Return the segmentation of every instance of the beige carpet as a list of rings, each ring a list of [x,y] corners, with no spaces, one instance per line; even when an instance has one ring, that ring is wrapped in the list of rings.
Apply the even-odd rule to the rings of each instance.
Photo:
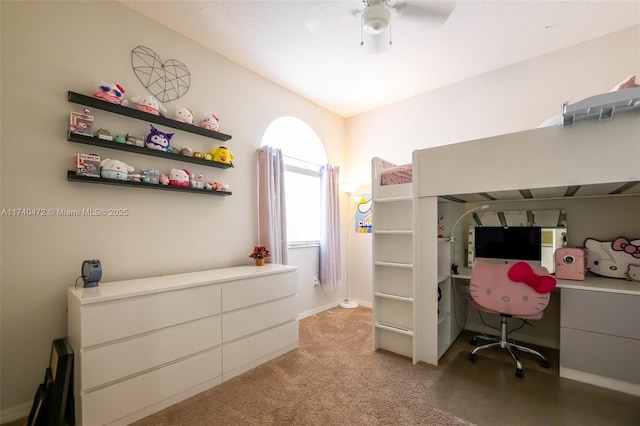
[[[394,425],[465,425],[470,423],[437,409],[433,408],[425,402],[426,391],[441,374],[436,367],[412,364],[409,359],[389,353],[372,351],[372,317],[370,308],[348,310],[336,308],[300,321],[300,347],[229,381],[135,423],[139,426],[148,425]]]

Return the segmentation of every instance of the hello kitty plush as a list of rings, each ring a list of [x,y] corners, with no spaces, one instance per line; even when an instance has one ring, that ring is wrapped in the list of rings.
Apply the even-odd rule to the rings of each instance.
[[[188,187],[190,184],[190,172],[186,169],[172,169],[169,176],[169,185],[181,186]]]
[[[603,242],[590,238],[586,239],[584,245],[587,249],[587,270],[595,274],[608,277],[627,279],[629,275],[630,265],[640,263],[640,239],[630,240],[624,237],[620,237],[612,241]]]
[[[122,180],[126,181],[128,178],[128,174],[134,171],[133,167],[121,161],[113,159],[105,159],[100,162],[101,172],[100,170],[100,176],[103,178]]]
[[[203,120],[201,121],[200,126],[200,127],[213,131],[219,131],[219,120],[217,116],[213,114],[209,114],[211,115],[205,115]]]
[[[161,112],[163,116],[166,115],[167,111],[165,107],[161,105],[159,101],[155,97],[151,95],[147,95],[145,96],[139,96],[131,98],[131,101],[136,104],[136,109],[155,115],[160,115]]]
[[[125,90],[121,85],[117,84],[107,84],[103,80],[94,93],[93,97],[112,103],[119,105],[123,103]]]
[[[147,136],[145,142],[146,147],[162,151],[168,151],[170,147],[170,143],[173,133],[166,133],[161,131],[157,129],[152,125],[150,125],[151,129],[150,133]]]
[[[189,124],[193,124],[193,115],[192,111],[188,108],[182,107],[177,107],[173,118],[174,120]]]

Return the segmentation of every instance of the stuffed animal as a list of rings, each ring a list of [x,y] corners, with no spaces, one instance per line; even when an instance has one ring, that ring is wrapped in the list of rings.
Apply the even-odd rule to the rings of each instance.
[[[118,84],[108,84],[102,81],[100,85],[94,93],[93,97],[112,103],[120,105],[123,103],[125,91],[123,87]]]
[[[172,169],[169,176],[169,185],[181,186],[188,187],[190,183],[190,172],[186,169]]]
[[[169,177],[167,175],[163,174],[162,173],[159,180],[160,184],[165,185],[169,185]]]
[[[585,241],[584,246],[587,250],[587,270],[595,274],[607,277],[615,278],[630,279],[629,275],[633,273],[631,265],[640,264],[640,239],[630,241],[622,236],[613,241],[603,242],[588,237]]]
[[[177,121],[189,124],[193,124],[193,115],[192,111],[188,108],[181,107],[177,107],[173,119]]]
[[[147,95],[143,97],[139,96],[131,98],[131,101],[136,104],[136,109],[155,115],[160,115],[161,112],[163,116],[166,115],[167,111],[153,95]]]
[[[163,151],[168,151],[170,147],[170,143],[173,133],[166,133],[161,131],[157,129],[152,125],[150,125],[151,129],[150,133],[147,136],[145,142],[147,148]]]
[[[640,282],[640,263],[636,264],[630,264],[626,275],[627,279],[632,281],[636,281]]]
[[[127,181],[129,173],[134,171],[133,167],[121,161],[113,159],[103,159],[100,164],[101,170],[100,174],[102,178],[114,179]]]
[[[231,162],[234,158],[234,156],[225,146],[221,146],[216,149],[210,152],[213,161],[222,163],[231,164]]]
[[[219,131],[219,120],[217,116],[213,114],[209,114],[211,115],[205,115],[203,120],[202,121],[201,120],[200,127],[210,130],[215,131]]]

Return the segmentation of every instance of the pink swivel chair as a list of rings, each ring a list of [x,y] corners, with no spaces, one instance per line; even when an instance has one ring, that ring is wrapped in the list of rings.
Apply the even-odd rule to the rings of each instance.
[[[524,377],[523,366],[513,349],[532,354],[541,358],[541,366],[549,369],[549,364],[546,358],[536,350],[523,346],[507,340],[507,318],[515,317],[523,320],[538,319],[542,318],[544,310],[549,303],[550,293],[556,286],[556,281],[544,267],[532,267],[524,262],[518,262],[512,265],[500,263],[490,263],[478,260],[473,265],[470,283],[471,305],[481,311],[501,315],[501,333],[499,338],[492,339],[481,336],[474,337],[472,344],[476,344],[478,338],[483,338],[492,342],[475,348],[470,355],[470,360],[475,363],[478,351],[494,347],[500,347],[508,351],[516,363],[516,377]]]

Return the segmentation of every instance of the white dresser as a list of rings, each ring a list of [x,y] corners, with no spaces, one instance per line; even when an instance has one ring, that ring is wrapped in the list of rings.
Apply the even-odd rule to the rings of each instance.
[[[74,392],[77,423],[82,425],[127,424],[219,384],[256,366],[298,347],[297,268],[292,266],[267,264],[263,266],[245,266],[106,283],[94,288],[70,288],[68,292],[68,339],[75,353],[74,374]]]

